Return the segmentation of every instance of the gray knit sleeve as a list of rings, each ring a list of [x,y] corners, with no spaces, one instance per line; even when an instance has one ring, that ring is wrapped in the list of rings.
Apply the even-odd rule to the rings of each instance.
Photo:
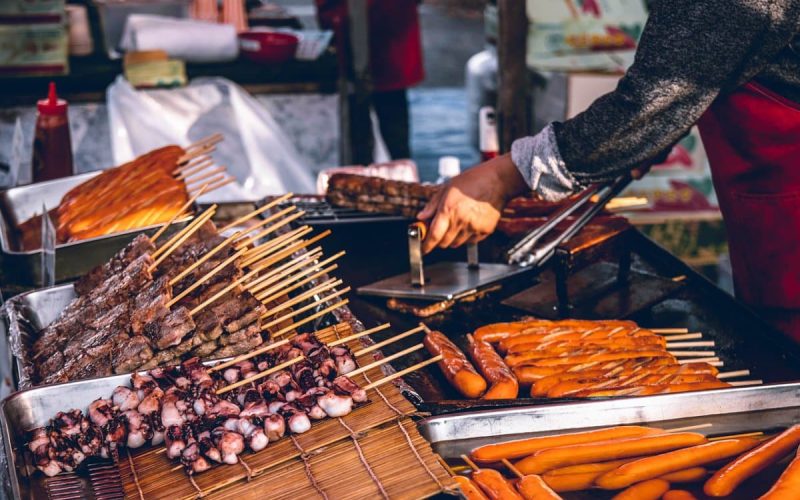
[[[511,150],[512,161],[520,172],[530,188],[544,199],[550,201],[557,201],[566,197],[577,189],[578,185],[567,169],[559,151],[552,124],[547,126],[535,136],[519,139],[513,142]]]

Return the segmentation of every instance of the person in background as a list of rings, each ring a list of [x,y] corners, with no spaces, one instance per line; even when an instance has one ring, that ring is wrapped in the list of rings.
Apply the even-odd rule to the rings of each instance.
[[[410,158],[409,110],[407,89],[421,82],[424,77],[420,31],[416,0],[368,0],[368,17],[369,59],[372,87],[371,104],[378,119],[380,131],[392,159]],[[347,0],[315,0],[320,28],[334,30],[341,66],[346,70],[349,66],[344,58],[349,52],[349,26]],[[369,111],[366,107],[352,107],[351,132],[357,139],[353,147],[353,163],[366,165],[373,162],[374,141]]]
[[[657,0],[650,2],[650,16],[642,34],[635,60],[614,91],[596,100],[587,110],[566,122],[550,124],[535,136],[517,139],[509,153],[475,167],[456,177],[428,205],[417,217],[432,222],[423,250],[455,246],[482,239],[494,230],[505,202],[530,189],[546,200],[557,201],[592,183],[609,181],[618,175],[649,164],[677,141],[697,122],[711,167],[715,188],[726,225],[737,297],[758,310],[771,323],[800,343],[800,0]]]

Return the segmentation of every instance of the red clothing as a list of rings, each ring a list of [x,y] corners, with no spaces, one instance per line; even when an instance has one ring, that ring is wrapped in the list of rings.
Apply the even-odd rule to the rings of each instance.
[[[369,0],[368,4],[369,14],[369,62],[374,90],[379,92],[396,90],[408,88],[420,82],[424,77],[419,21],[416,0]],[[347,0],[315,0],[321,27],[334,30],[340,57],[346,56],[348,47]]]
[[[726,222],[737,297],[754,307],[780,330],[800,341],[800,105],[754,83],[749,83],[731,94],[718,98],[698,122],[709,159],[720,207]]]

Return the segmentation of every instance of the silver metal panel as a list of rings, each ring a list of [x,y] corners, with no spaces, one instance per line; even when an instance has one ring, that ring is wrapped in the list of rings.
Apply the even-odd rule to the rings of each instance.
[[[4,279],[19,285],[37,286],[41,284],[41,250],[21,251],[14,231],[20,224],[41,213],[43,204],[49,210],[57,206],[65,194],[74,187],[98,175],[99,171],[13,188],[0,193],[0,247]],[[155,230],[160,224],[124,232],[68,243],[56,244],[56,281],[60,282],[79,277],[97,265],[107,260],[141,233]],[[192,217],[188,217],[177,221],[168,233],[183,227]]]
[[[728,434],[785,427],[800,421],[800,383],[790,383],[675,394],[506,409],[464,413],[427,418],[419,423],[420,431],[444,458],[454,458],[482,444],[502,442],[534,435],[559,433],[599,427],[642,424],[674,428],[698,424],[712,423],[711,427],[697,431],[712,435]]]
[[[442,262],[425,267],[425,276],[426,282],[424,286],[413,286],[407,273],[388,278],[357,289],[357,294],[437,301],[457,299],[472,294],[478,289],[531,270],[523,267],[492,263],[483,263],[477,268],[470,268],[467,262]]]

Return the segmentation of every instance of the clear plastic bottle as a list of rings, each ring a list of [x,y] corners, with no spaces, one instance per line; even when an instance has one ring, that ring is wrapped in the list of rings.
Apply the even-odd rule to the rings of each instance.
[[[460,174],[461,171],[459,158],[452,156],[444,156],[439,159],[438,171],[439,177],[436,182],[438,184],[444,184],[452,178]]]

